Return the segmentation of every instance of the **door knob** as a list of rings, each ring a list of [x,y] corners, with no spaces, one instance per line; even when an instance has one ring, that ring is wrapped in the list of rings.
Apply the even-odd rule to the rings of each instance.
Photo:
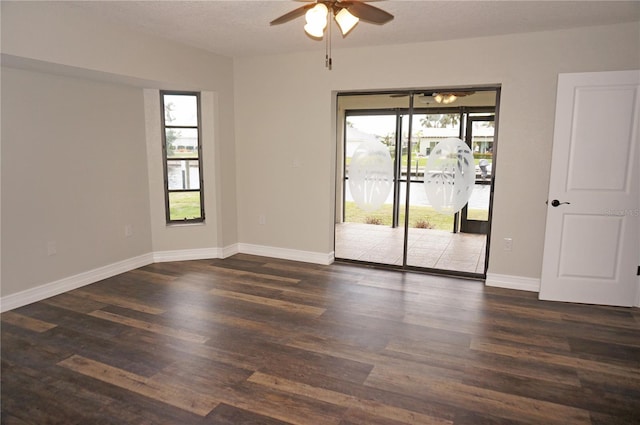
[[[553,207],[557,207],[564,204],[570,204],[570,202],[560,202],[559,200],[555,199],[551,202],[551,204]]]

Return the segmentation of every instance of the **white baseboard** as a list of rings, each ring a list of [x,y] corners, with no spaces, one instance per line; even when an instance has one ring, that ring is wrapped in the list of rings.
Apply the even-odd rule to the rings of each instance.
[[[153,263],[153,258],[152,254],[145,254],[139,256],[84,272],[52,282],[29,289],[13,294],[8,295],[0,298],[0,312],[4,312],[16,308],[51,297],[84,286],[88,285],[113,276]]]
[[[328,254],[316,252],[296,250],[249,244],[240,243],[238,246],[238,252],[248,254],[303,262],[325,265],[331,264],[334,260],[334,253],[332,252]]]
[[[242,253],[325,265],[332,264],[334,257],[333,252],[328,254],[247,244],[234,244],[223,248],[210,248],[164,251],[150,253],[108,265],[42,285],[0,298],[0,312],[7,311],[63,293],[152,263],[159,262],[181,261],[218,258],[226,258],[238,253]]]
[[[223,258],[223,249],[219,248],[202,248],[200,249],[172,250],[170,251],[159,251],[153,252],[153,262],[161,262],[182,261],[206,259],[219,258]]]
[[[0,312],[4,312],[66,292],[156,262],[180,261],[201,259],[224,258],[240,253],[325,265],[331,264],[334,260],[334,252],[328,253],[322,253],[296,250],[249,244],[239,243],[220,248],[209,248],[184,250],[162,251],[145,254],[42,285],[0,298]],[[540,292],[540,279],[499,274],[487,273],[486,286],[496,287],[534,292]],[[640,282],[636,302],[636,307],[640,307]]]
[[[223,258],[227,258],[240,252],[238,248],[238,243],[221,248],[212,248],[190,249],[183,250],[157,251],[152,253],[154,262],[161,262],[182,261],[208,259]]]
[[[222,248],[222,253],[220,258],[227,258],[240,252],[239,250],[238,243]]]
[[[488,273],[487,274],[485,284],[487,286],[535,292],[539,292],[540,288],[540,279],[516,276]]]

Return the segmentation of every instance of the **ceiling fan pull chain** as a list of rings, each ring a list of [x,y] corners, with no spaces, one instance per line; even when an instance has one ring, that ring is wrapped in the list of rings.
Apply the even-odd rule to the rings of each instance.
[[[326,51],[325,66],[328,70],[332,70],[332,61],[331,40],[331,25],[332,23],[329,19],[328,29],[327,27],[326,47]]]

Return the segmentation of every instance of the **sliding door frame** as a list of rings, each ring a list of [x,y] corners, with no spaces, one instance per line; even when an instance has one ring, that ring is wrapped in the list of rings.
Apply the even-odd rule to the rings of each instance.
[[[449,89],[424,89],[381,91],[343,92],[336,93],[338,98],[342,96],[383,95],[408,96],[409,103],[408,108],[381,108],[345,109],[343,115],[336,116],[342,120],[343,133],[342,138],[342,171],[339,177],[342,187],[341,217],[343,222],[345,218],[346,186],[346,128],[345,124],[347,116],[360,115],[396,115],[396,140],[394,164],[393,210],[392,227],[398,227],[400,216],[399,212],[402,177],[402,161],[400,160],[402,151],[402,120],[405,114],[409,116],[407,138],[407,170],[405,197],[403,254],[402,265],[396,265],[338,258],[335,260],[399,270],[415,271],[433,274],[444,275],[476,279],[485,279],[488,268],[494,190],[498,141],[499,112],[500,98],[500,85],[488,86]],[[494,130],[492,169],[490,183],[490,193],[484,266],[482,273],[473,273],[456,270],[411,266],[407,264],[409,231],[410,189],[412,183],[410,173],[413,137],[412,130],[413,115],[417,114],[458,113],[460,117],[459,131],[461,140],[465,140],[465,136],[467,120],[462,118],[468,117],[470,113],[490,112],[494,112]],[[477,107],[469,106],[427,108],[414,106],[414,97],[420,94],[439,91],[495,91],[495,107],[481,106]],[[455,214],[453,233],[457,232],[460,212]]]

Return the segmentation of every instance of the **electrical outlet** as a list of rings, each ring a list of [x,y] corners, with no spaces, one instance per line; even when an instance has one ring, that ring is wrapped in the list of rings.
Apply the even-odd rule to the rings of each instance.
[[[260,225],[265,225],[266,223],[266,215],[262,214],[258,216],[258,221]]]
[[[133,227],[131,224],[127,224],[126,226],[125,224],[124,234],[125,232],[125,237],[128,237],[126,238],[133,236]]]
[[[48,241],[46,245],[47,256],[52,256],[57,254],[57,245],[56,241]]]
[[[503,241],[503,245],[504,251],[512,251],[513,247],[513,239],[511,238],[504,238]]]

